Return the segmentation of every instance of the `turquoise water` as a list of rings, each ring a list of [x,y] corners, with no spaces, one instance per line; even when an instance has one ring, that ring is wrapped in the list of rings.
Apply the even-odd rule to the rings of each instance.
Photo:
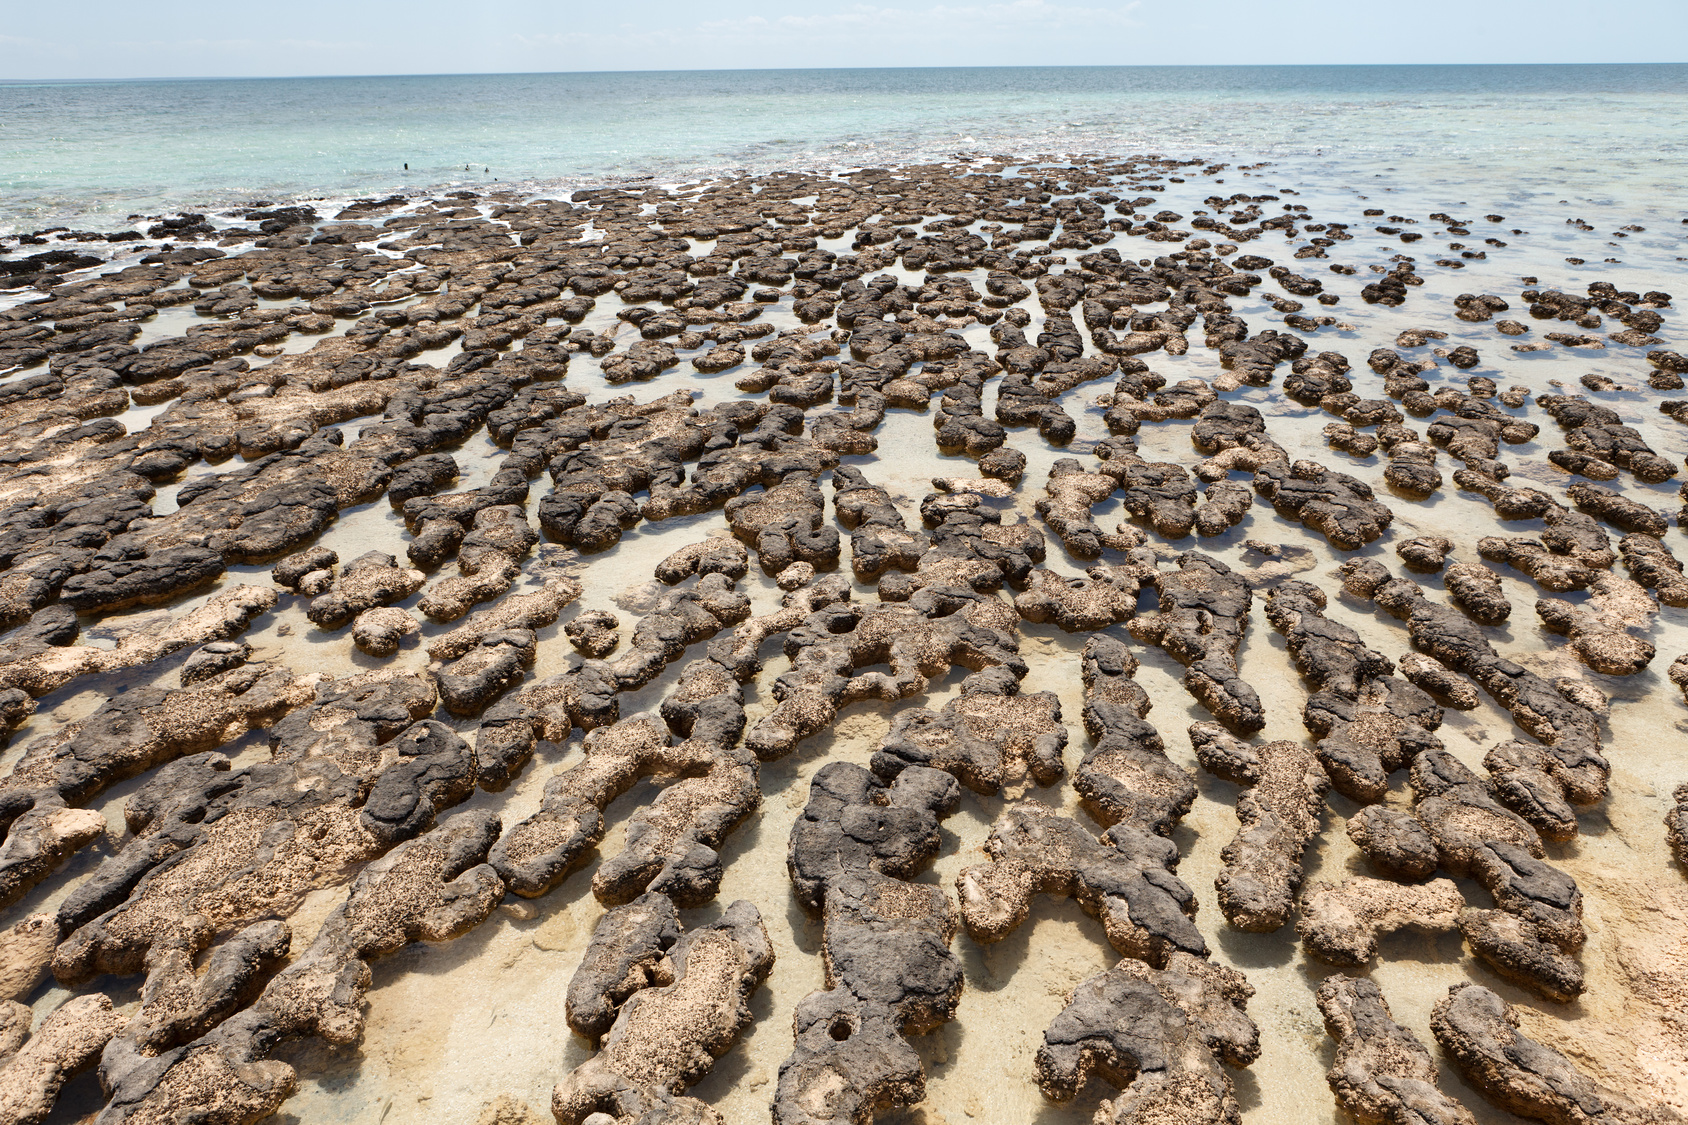
[[[1380,178],[1419,188],[1447,186],[1457,201],[1524,202],[1537,198],[1613,201],[1656,211],[1680,206],[1679,185],[1688,162],[1688,65],[1552,66],[984,68],[738,71],[0,84],[0,234],[56,225],[120,230],[129,215],[297,198],[329,198],[491,183],[559,190],[643,175],[672,181],[728,171],[855,166],[947,158],[959,152],[1010,155],[1153,151],[1242,162],[1262,159],[1297,165],[1296,173],[1362,183]]]

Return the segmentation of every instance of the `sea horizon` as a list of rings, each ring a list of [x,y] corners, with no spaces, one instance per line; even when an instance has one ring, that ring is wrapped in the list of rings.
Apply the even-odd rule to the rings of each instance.
[[[554,70],[376,72],[320,74],[227,75],[146,75],[18,79],[0,78],[0,86],[192,82],[209,81],[281,81],[327,79],[478,77],[524,77],[564,75],[663,74],[860,71],[867,72],[1026,70],[1249,70],[1404,69],[1508,69],[1688,67],[1688,61],[1652,60],[1631,62],[1487,62],[1331,63],[1061,64],[1029,63],[980,66],[960,64],[940,64],[928,66],[841,66],[637,68]]]

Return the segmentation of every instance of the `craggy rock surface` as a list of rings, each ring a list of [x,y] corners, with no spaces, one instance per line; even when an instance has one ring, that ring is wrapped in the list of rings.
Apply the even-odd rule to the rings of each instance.
[[[549,892],[588,858],[589,851],[604,835],[603,807],[645,775],[674,778],[658,802],[641,811],[628,833],[627,850],[599,867],[592,889],[606,904],[629,901],[648,890],[661,892],[687,906],[712,898],[722,876],[718,846],[762,802],[754,759],[734,745],[743,728],[742,695],[736,683],[708,660],[689,665],[677,691],[665,703],[663,716],[642,713],[591,731],[584,740],[585,760],[548,780],[541,810],[513,827],[495,847],[491,859],[514,893],[533,898]],[[519,704],[510,717],[531,750],[534,728],[547,720],[525,720]],[[690,736],[675,744],[669,727]]]
[[[1161,965],[1176,951],[1206,957],[1208,945],[1191,920],[1198,906],[1193,892],[1172,873],[1178,862],[1177,848],[1169,840],[1120,824],[1111,829],[1099,840],[1078,821],[1061,816],[1029,799],[1006,809],[993,828],[985,846],[993,862],[965,869],[956,880],[962,918],[972,939],[983,942],[1001,941],[1028,918],[1033,896],[1040,893],[1074,898],[1085,911],[1100,920],[1111,944],[1121,953]]]
[[[1247,734],[1261,729],[1265,720],[1257,692],[1242,679],[1236,662],[1253,597],[1247,584],[1221,561],[1193,552],[1178,556],[1178,571],[1155,571],[1148,577],[1160,600],[1157,613],[1132,619],[1129,629],[1138,640],[1160,646],[1186,667],[1185,686],[1219,721],[1238,733]]]
[[[370,981],[367,962],[415,940],[446,941],[474,927],[492,911],[502,893],[502,883],[483,859],[499,828],[495,815],[466,812],[371,864],[354,880],[348,901],[327,919],[312,945],[267,984],[251,1005],[193,1041],[109,1076],[113,1094],[104,1115],[116,1122],[164,1121],[181,1106],[194,1104],[216,1121],[251,1120],[274,1112],[296,1086],[293,1067],[266,1057],[278,1042],[296,1036],[318,1036],[331,1043],[356,1043],[363,1030],[362,995]]]
[[[1448,567],[1443,576],[1452,601],[1480,624],[1495,626],[1501,624],[1510,616],[1512,607],[1502,588],[1498,575],[1487,567],[1477,564],[1460,564]]]
[[[960,962],[949,949],[957,927],[954,906],[941,888],[909,881],[939,850],[938,821],[956,810],[961,790],[952,776],[924,766],[907,766],[888,787],[857,766],[832,762],[814,777],[809,801],[791,834],[787,862],[800,902],[822,914],[827,988],[801,999],[794,1014],[795,1049],[780,1068],[772,1115],[779,1124],[854,1122],[912,1105],[924,1099],[924,1073],[919,1057],[903,1037],[929,1031],[954,1017],[963,984]]]
[[[1448,669],[1467,675],[1513,715],[1518,724],[1548,747],[1546,770],[1564,800],[1587,805],[1605,796],[1610,767],[1602,752],[1599,716],[1580,699],[1499,654],[1474,624],[1452,611],[1427,600],[1416,584],[1390,577],[1380,566],[1376,572],[1349,571],[1348,584],[1406,623],[1414,645]]]
[[[1067,740],[1058,699],[1052,692],[1020,694],[1018,682],[1008,675],[988,672],[971,675],[962,683],[962,693],[937,713],[918,707],[901,712],[872,760],[872,768],[882,779],[892,779],[911,764],[948,770],[970,789],[987,794],[997,793],[1006,782],[1028,774],[1040,785],[1053,785],[1063,774],[1062,752]]]
[[[1681,1116],[1664,1106],[1638,1106],[1619,1093],[1592,1080],[1563,1055],[1520,1034],[1512,1007],[1490,990],[1473,982],[1452,987],[1447,997],[1436,1004],[1431,1027],[1446,1056],[1465,1079],[1498,1106],[1517,1114],[1541,1120],[1573,1123],[1612,1122],[1627,1125],[1661,1125],[1682,1120]]]
[[[123,1017],[113,1012],[110,998],[98,993],[73,998],[46,1017],[27,1040],[0,1064],[0,1117],[20,1125],[32,1125],[47,1118],[66,1080],[96,1064],[104,1047],[123,1024]]]
[[[1087,812],[1101,824],[1110,828],[1121,825],[1136,832],[1167,836],[1192,806],[1197,792],[1191,776],[1168,758],[1163,740],[1156,728],[1145,720],[1150,707],[1149,695],[1133,679],[1140,664],[1123,641],[1100,633],[1087,641],[1081,657],[1081,675],[1085,690],[1084,725],[1094,742],[1074,774],[1073,784]]]
[[[1198,760],[1210,773],[1244,787],[1237,800],[1238,834],[1222,851],[1223,868],[1216,880],[1221,908],[1232,925],[1249,932],[1272,932],[1287,921],[1303,876],[1301,856],[1304,848],[1317,832],[1329,780],[1311,751],[1303,745],[1280,740],[1252,748],[1213,723],[1196,723],[1188,731]]]
[[[790,632],[784,644],[792,669],[774,680],[775,709],[751,727],[745,742],[764,761],[790,753],[799,741],[830,725],[841,706],[863,699],[897,700],[924,691],[931,678],[958,664],[976,672],[1001,667],[1015,680],[1026,674],[1014,634],[1015,611],[1004,602],[956,588],[927,587],[905,602],[870,606],[844,601],[818,610]],[[872,670],[875,665],[887,665],[889,672]]]
[[[1456,929],[1464,900],[1451,880],[1440,879],[1421,886],[1404,886],[1388,881],[1356,877],[1338,886],[1322,883],[1309,886],[1301,897],[1301,916],[1296,925],[1306,952],[1329,963],[1347,967],[1363,966],[1376,955],[1379,935],[1405,928],[1431,933]]]
[[[1561,599],[1544,598],[1537,601],[1537,613],[1547,629],[1570,637],[1569,650],[1592,669],[1605,675],[1624,676],[1641,672],[1651,661],[1657,649],[1650,641],[1630,631],[1645,629],[1659,610],[1651,595],[1638,583],[1605,573],[1591,583],[1589,600],[1579,607]]]
[[[562,1125],[578,1125],[603,1112],[614,1118],[631,1118],[654,1113],[666,1120],[711,1118],[710,1111],[700,1103],[679,1097],[679,1091],[701,1079],[752,1019],[747,1000],[772,969],[774,958],[762,919],[751,903],[741,900],[730,905],[719,922],[683,932],[665,953],[669,983],[641,989],[623,1003],[597,1054],[558,1083],[552,1094],[551,1112]]]
[[[1679,786],[1673,791],[1672,798],[1675,804],[1666,814],[1665,821],[1668,841],[1673,855],[1679,865],[1688,869],[1688,785]]]
[[[1419,571],[1432,572],[1443,569],[1446,557],[1455,548],[1451,539],[1439,536],[1421,536],[1405,540],[1396,545],[1396,554],[1411,568]]]
[[[1078,985],[1064,1010],[1047,1031],[1036,1058],[1038,1084],[1049,1099],[1070,1102],[1092,1073],[1122,1088],[1119,1096],[1099,1110],[1096,1120],[1111,1122],[1153,1121],[1190,1125],[1200,1122],[1240,1123],[1241,1113],[1230,1078],[1221,1062],[1244,1067],[1259,1055],[1258,1031],[1242,1009],[1253,991],[1236,972],[1180,953],[1167,968],[1156,970],[1131,959]]]
[[[1303,710],[1303,723],[1319,740],[1315,749],[1320,765],[1337,790],[1353,800],[1368,804],[1384,798],[1391,773],[1409,765],[1421,751],[1442,748],[1433,732],[1441,725],[1443,712],[1424,691],[1394,675],[1392,662],[1365,645],[1355,631],[1325,615],[1329,600],[1322,590],[1308,583],[1290,580],[1272,589],[1266,615],[1283,636],[1297,667],[1315,688]]]
[[[995,1120],[1041,1090],[1054,1117],[1152,1125],[1280,1117],[1281,1073],[1235,1085],[1226,1068],[1311,1049],[1281,1014],[1296,1009],[1288,920],[1310,958],[1354,970],[1400,948],[1399,928],[1459,935],[1472,961],[1427,969],[1502,979],[1549,1003],[1514,1010],[1474,983],[1441,1003],[1432,1028],[1452,1064],[1508,1110],[1560,1122],[1666,1121],[1688,1098],[1682,1070],[1681,868],[1688,868],[1688,787],[1660,761],[1688,656],[1652,674],[1657,647],[1677,654],[1688,589],[1671,532],[1687,408],[1673,300],[1605,263],[1557,256],[1586,233],[1612,255],[1661,236],[1574,219],[1526,266],[1515,250],[1536,220],[1323,202],[1268,167],[1156,157],[972,155],[919,166],[724,176],[678,186],[637,179],[541,199],[502,187],[351,201],[335,216],[292,202],[150,218],[115,236],[61,228],[0,236],[0,795],[0,1120],[247,1125],[280,1113],[310,1119],[378,1073],[417,1098],[389,1115],[466,1116],[433,1079],[462,1069],[434,1021],[499,1007],[481,1035],[501,1045],[532,963],[572,973],[559,1014],[595,1048],[556,1037],[554,1117],[569,1122],[856,1124],[896,1113]],[[1366,1123],[1454,1125],[1472,1117],[1435,1086],[1435,1064],[1370,982],[1331,975],[1319,987],[1338,1107]],[[1036,897],[1072,898],[1123,961],[1106,970],[1047,953]],[[1213,719],[1189,728],[1200,780],[1148,719],[1171,675]],[[531,1125],[534,1095],[477,1089],[465,1119]],[[1220,919],[1201,930],[1179,852],[1216,865]],[[1274,1023],[1257,1030],[1242,1009],[1253,987],[1225,963],[1262,965]],[[1234,799],[1239,831],[1221,849],[1203,836]],[[1045,1037],[1001,1014],[1042,1003]],[[1091,1076],[1119,1090],[1096,1106],[1076,1105]],[[789,881],[766,876],[783,839]]]
[[[1325,978],[1317,990],[1317,1001],[1328,1033],[1338,1044],[1335,1060],[1326,1077],[1341,1107],[1360,1121],[1388,1125],[1472,1125],[1474,1117],[1458,1102],[1436,1086],[1437,1067],[1430,1054],[1411,1032],[1395,1022],[1386,999],[1373,981],[1336,974]]]

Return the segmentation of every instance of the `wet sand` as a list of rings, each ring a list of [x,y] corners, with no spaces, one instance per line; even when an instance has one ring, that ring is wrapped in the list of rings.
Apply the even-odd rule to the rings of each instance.
[[[1046,246],[1056,229],[1001,249],[1030,251],[1022,276],[1032,291],[1007,307],[1024,309],[1027,341],[1058,308],[1040,301],[1034,279],[1079,268],[1079,255],[1115,248],[1126,262],[1181,252],[1228,259],[1221,233],[1189,228],[1204,197],[1238,191],[1278,196],[1259,205],[1266,219],[1298,202],[1300,222],[1351,223],[1352,238],[1294,258],[1315,234],[1261,230],[1239,253],[1261,255],[1321,282],[1336,304],[1302,299],[1308,316],[1331,315],[1339,323],[1296,334],[1349,360],[1355,394],[1384,399],[1383,378],[1366,367],[1373,348],[1397,348],[1431,387],[1465,390],[1470,375],[1531,394],[1580,394],[1615,411],[1655,452],[1679,464],[1688,440],[1656,404],[1675,396],[1649,387],[1647,352],[1679,346],[1673,308],[1661,306],[1660,344],[1513,352],[1552,330],[1598,337],[1622,327],[1613,319],[1597,330],[1529,317],[1521,289],[1582,293],[1589,280],[1610,279],[1619,291],[1669,290],[1674,267],[1659,247],[1625,246],[1626,264],[1572,266],[1561,233],[1512,235],[1533,222],[1470,217],[1470,236],[1392,199],[1425,241],[1406,244],[1372,229],[1396,222],[1335,191],[1267,191],[1269,170],[1245,180],[1236,169],[1096,163],[1059,199],[1155,196],[1130,216],[1137,231],[1082,230],[1089,245]],[[1547,632],[1532,610],[1545,591],[1519,571],[1491,562],[1514,612],[1506,625],[1483,628],[1501,655],[1549,679],[1570,676],[1612,699],[1601,742],[1611,763],[1609,794],[1577,810],[1578,834],[1544,851],[1582,891],[1586,990],[1573,1004],[1555,1004],[1497,976],[1457,933],[1383,936],[1377,959],[1365,971],[1383,989],[1397,1020],[1438,1056],[1440,1086],[1483,1122],[1514,1121],[1445,1062],[1431,1030],[1431,1008],[1453,984],[1474,980],[1517,1007],[1523,1031],[1642,1104],[1688,1111],[1688,1050],[1669,1016],[1687,988],[1688,892],[1673,861],[1662,822],[1684,777],[1681,700],[1664,672],[1685,651],[1684,611],[1664,605],[1639,631],[1658,648],[1648,669],[1629,676],[1601,676],[1572,657],[1565,638]],[[506,894],[499,909],[455,941],[413,942],[373,963],[362,1041],[354,1048],[298,1037],[274,1055],[298,1070],[298,1088],[279,1115],[297,1121],[475,1120],[501,1094],[545,1117],[552,1087],[595,1053],[564,1021],[563,996],[605,907],[590,892],[598,858],[532,900]],[[1087,1121],[1115,1091],[1099,1077],[1068,1106],[1045,1100],[1034,1081],[1034,1055],[1076,985],[1118,961],[1100,924],[1069,899],[1035,898],[1030,919],[1000,944],[982,945],[960,932],[951,944],[966,982],[954,1018],[911,1042],[925,1070],[926,1098],[882,1122]],[[805,913],[786,874],[786,845],[818,770],[832,761],[867,766],[897,714],[915,706],[936,710],[961,693],[961,667],[935,678],[923,694],[893,702],[847,704],[829,728],[759,768],[762,805],[720,847],[723,876],[714,901],[680,911],[688,928],[717,920],[728,903],[746,898],[761,912],[777,960],[765,985],[751,994],[753,1023],[689,1092],[729,1122],[766,1120],[782,1062],[792,1052],[792,1010],[824,983],[820,918]],[[1256,990],[1247,1013],[1262,1030],[1260,1060],[1228,1072],[1245,1122],[1336,1121],[1346,1119],[1322,1079],[1336,1052],[1313,998],[1333,968],[1307,956],[1290,924],[1271,934],[1244,933],[1227,924],[1216,899],[1221,850],[1236,832],[1237,788],[1198,765],[1185,729],[1211,715],[1182,686],[1183,668],[1163,650],[1108,628],[1143,663],[1137,678],[1155,705],[1148,716],[1197,787],[1196,802],[1172,835],[1213,961],[1242,971]],[[1385,453],[1352,458],[1325,445],[1325,425],[1339,419],[1283,394],[1284,362],[1266,386],[1239,386],[1197,319],[1185,353],[1137,356],[1170,384],[1197,377],[1221,389],[1220,400],[1255,405],[1290,457],[1311,459],[1367,482],[1394,514],[1382,537],[1351,553],[1257,498],[1241,523],[1222,534],[1170,541],[1142,523],[1163,568],[1180,552],[1197,550],[1243,571],[1260,564],[1245,541],[1289,545],[1307,552],[1295,576],[1331,598],[1326,613],[1392,661],[1412,650],[1405,628],[1376,605],[1342,592],[1337,566],[1354,557],[1374,559],[1424,586],[1425,597],[1452,605],[1438,575],[1408,573],[1393,546],[1416,535],[1445,535],[1456,544],[1449,561],[1476,562],[1482,535],[1540,536],[1541,519],[1500,522],[1488,502],[1452,480],[1461,463],[1444,450],[1437,459],[1445,482],[1428,498],[1408,498],[1384,482]],[[430,672],[426,645],[458,623],[423,621],[394,657],[357,651],[347,629],[321,630],[305,617],[308,598],[278,589],[269,563],[231,561],[213,586],[82,618],[82,643],[99,645],[102,630],[154,627],[241,583],[277,588],[281,600],[241,634],[255,660],[332,678],[380,668]],[[548,538],[521,560],[523,574],[506,598],[562,574],[583,583],[558,622],[537,629],[537,657],[523,685],[570,671],[563,626],[581,612],[613,611],[620,618],[623,652],[645,603],[629,593],[675,550],[730,529],[720,509],[635,524],[605,551],[586,552]],[[942,828],[939,856],[914,880],[946,889],[984,857],[983,846],[1001,811],[1029,795],[1101,831],[1081,808],[1071,775],[1088,745],[1078,662],[1088,634],[1020,621],[1021,691],[1058,695],[1069,738],[1066,777],[1048,788],[1019,776],[998,796],[967,792]],[[1088,469],[1108,436],[1104,394],[1113,375],[1068,389],[1054,399],[1077,426],[1071,440],[1051,445],[1032,424],[1007,426],[1006,443],[1026,458],[1024,476],[1008,499],[985,502],[1043,531],[1048,547],[1043,567],[1071,578],[1124,555],[1110,548],[1098,561],[1072,557],[1035,508],[1057,459],[1076,456]],[[891,406],[870,453],[841,456],[885,490],[912,528],[940,476],[975,477],[977,456],[940,448],[932,438],[938,394],[925,412]],[[1300,712],[1310,689],[1261,609],[1270,582],[1258,587],[1240,652],[1240,676],[1259,693],[1266,724],[1250,740],[1312,742]],[[84,676],[44,696],[13,735],[0,769],[11,769],[35,739],[52,735],[126,690],[173,687],[194,647],[115,673]],[[563,385],[594,403],[691,391],[699,411],[767,396],[732,386],[761,365],[746,361],[716,375],[688,363],[712,347],[679,348],[677,366],[633,384],[612,384],[585,350],[571,355]],[[147,779],[118,780],[87,803],[106,818],[108,832],[8,908],[0,926],[55,909],[130,842],[123,806]],[[810,239],[815,250],[874,255],[862,278],[885,275],[916,291],[929,279],[888,254],[906,238],[853,248],[858,221],[838,232],[827,212],[810,211],[816,189],[770,206],[780,236]],[[921,230],[945,211],[942,195],[921,184],[970,171],[996,177],[1000,166],[903,170],[904,180],[855,182],[856,205],[886,230]],[[507,790],[477,790],[450,813],[495,812],[507,832],[541,807],[546,780],[584,758],[578,728],[563,742],[544,741]],[[664,207],[692,196],[631,188],[611,222],[581,199],[576,224],[557,226],[539,244],[547,250],[626,238],[643,227],[677,235],[686,224],[660,225]],[[337,550],[341,561],[382,550],[400,559],[415,539],[385,496],[344,506],[312,542]],[[1538,488],[1568,508],[1567,488],[1581,480],[1546,460],[1565,432],[1533,401],[1504,412],[1542,427],[1536,439],[1500,447],[1509,485]],[[1307,884],[1378,875],[1343,830],[1361,806],[1333,791],[1304,860]],[[1489,694],[1468,712],[1449,709],[1437,735],[1453,756],[1482,777],[1489,747],[1525,734]],[[407,202],[349,222],[405,217],[503,233],[522,221],[522,200],[502,198]],[[39,1019],[75,995],[100,991],[132,1014],[142,1006],[140,974],[99,976],[70,990],[48,981],[24,997]],[[506,454],[483,425],[446,447],[460,468],[449,492],[490,485]],[[1192,419],[1145,421],[1135,437],[1144,460],[1193,467]],[[452,275],[440,288],[362,311],[398,310],[458,292],[458,278],[489,262],[522,263],[528,250],[457,246]],[[1226,301],[1253,331],[1292,331],[1274,305],[1291,297],[1269,275]],[[128,345],[171,349],[190,327],[230,322],[189,306],[161,308]],[[620,716],[653,711],[707,642],[697,642],[619,699]],[[608,805],[597,857],[623,851],[630,814],[653,801],[663,786],[647,778]],[[156,484],[154,521],[176,511],[178,490],[259,458],[195,459]],[[314,889],[288,918],[296,957],[346,896],[349,883]],[[822,340],[836,331],[847,362],[851,331],[795,316],[790,283],[751,320]],[[773,682],[791,666],[775,641],[763,645],[764,670],[745,686],[744,716],[752,728],[774,709]],[[1409,253],[1422,283],[1399,308],[1364,301],[1358,290]],[[619,313],[632,306],[613,291],[571,328],[613,337],[618,355],[641,336]],[[1602,483],[1655,509],[1674,511],[1677,480],[1645,484],[1627,470]],[[91,1073],[70,1080],[50,1121],[98,1113],[104,1097]],[[977,355],[998,356],[989,326],[957,308],[935,318]],[[777,610],[783,592],[756,564],[738,584],[756,615]],[[1455,320],[1458,293],[1497,293],[1512,305],[1487,323]],[[174,399],[107,412],[134,435],[158,429]],[[269,356],[245,353],[253,372],[323,345],[323,337],[293,332]],[[271,757],[264,731],[244,735],[221,748],[238,770]],[[441,386],[474,372],[448,373],[462,339],[405,358],[444,373]],[[1145,241],[1141,223],[1165,207],[1178,219],[1148,220],[1208,240]],[[978,260],[932,276],[967,280],[981,293],[993,267]],[[1131,519],[1116,491],[1091,517],[1104,530]],[[991,219],[965,213],[936,231],[944,239],[987,228]],[[434,716],[472,742],[483,734],[482,716]],[[1432,351],[1470,343],[1482,359],[1467,371]],[[1393,775],[1385,804],[1410,810],[1405,771]],[[1440,329],[1430,347],[1396,347],[1404,329]],[[1468,877],[1455,882],[1470,905],[1487,906],[1489,893]],[[338,423],[348,448],[379,412]],[[693,229],[686,254],[702,259],[717,241]],[[1440,247],[1450,239],[1472,249],[1497,234],[1483,260]],[[16,473],[6,503],[27,505],[32,484]],[[1607,375],[1618,388],[1597,393],[1577,384],[1584,374]],[[49,370],[44,363],[0,376],[0,388]],[[984,417],[994,417],[999,372],[985,382]],[[223,235],[230,256],[250,252],[250,235]],[[877,602],[873,582],[852,579],[855,601]],[[298,308],[299,300],[254,297],[254,308]],[[1014,175],[1061,177],[1060,171],[1015,163]],[[542,474],[533,483],[527,515],[551,486]],[[1511,317],[1530,327],[1513,339],[1495,331]],[[69,284],[98,285],[98,268],[70,275]],[[455,562],[428,573],[429,584],[456,571]],[[808,421],[842,408],[811,406]],[[1137,314],[1156,314],[1166,302],[1142,304]]]

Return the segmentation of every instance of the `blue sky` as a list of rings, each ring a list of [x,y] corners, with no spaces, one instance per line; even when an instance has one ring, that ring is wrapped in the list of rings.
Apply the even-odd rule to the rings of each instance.
[[[875,3],[812,4],[758,0],[577,2],[408,0],[297,0],[287,5],[236,5],[208,0],[86,0],[68,6],[13,0],[0,27],[0,79],[449,73],[870,66],[1393,63],[1688,62],[1688,0],[1635,0],[1613,9],[1579,0],[1423,0],[1394,5],[1367,0],[1210,0],[1181,4],[1142,0],[885,0]]]

